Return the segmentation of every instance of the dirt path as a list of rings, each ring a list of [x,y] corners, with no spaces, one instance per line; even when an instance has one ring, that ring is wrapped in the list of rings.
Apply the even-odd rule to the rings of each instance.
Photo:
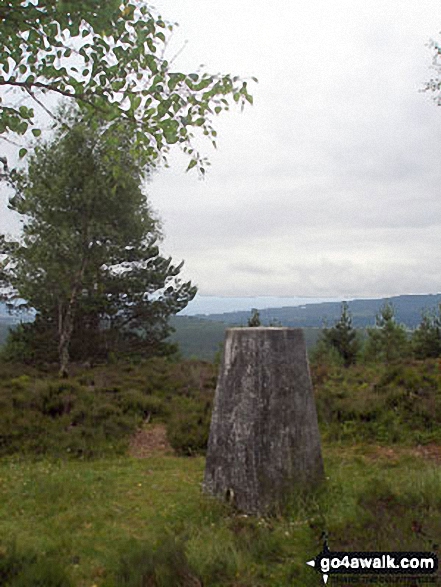
[[[328,450],[333,454],[337,452],[339,454],[345,454],[348,456],[360,456],[367,460],[380,460],[394,462],[406,457],[417,457],[441,467],[441,445],[432,443],[432,444],[409,447],[396,445],[386,446],[371,444],[360,444],[352,446],[336,447],[331,446],[325,447],[324,451]]]
[[[146,458],[163,454],[173,454],[173,450],[168,441],[166,435],[166,429],[164,425],[160,424],[147,424],[133,436],[130,442],[129,452],[130,456],[137,458]]]
[[[436,463],[441,465],[441,446],[434,444],[428,444],[430,445],[420,446],[414,449],[409,449],[415,451],[415,454],[417,454],[428,460],[433,461]]]
[[[441,465],[441,446],[436,444],[430,444],[426,445],[421,445],[414,447],[390,446],[369,446],[365,457],[375,459],[381,459],[393,461],[407,456],[418,457],[438,465]]]
[[[369,445],[350,447],[346,447],[342,450],[346,452],[361,454],[367,459],[395,461],[406,456],[418,457],[441,466],[441,445],[433,444],[428,444],[415,447],[391,446]],[[165,455],[172,455],[174,452],[167,439],[166,434],[166,427],[162,424],[145,424],[143,428],[136,433],[131,439],[129,451],[130,456],[137,458],[147,458],[152,456]],[[334,447],[329,447],[333,451]]]

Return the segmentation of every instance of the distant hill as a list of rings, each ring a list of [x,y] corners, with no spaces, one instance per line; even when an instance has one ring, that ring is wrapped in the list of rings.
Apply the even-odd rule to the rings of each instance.
[[[226,329],[230,325],[216,321],[210,321],[192,317],[182,316],[176,316],[171,318],[170,323],[176,330],[169,339],[173,342],[177,342],[184,358],[196,358],[204,360],[212,361],[224,342]],[[0,316],[0,346],[5,342],[10,327],[14,327],[16,323],[7,317]],[[316,342],[320,333],[320,329],[313,328],[305,330],[305,336],[308,347],[313,346]]]
[[[232,326],[246,326],[251,311],[238,311],[219,314],[199,315],[191,317],[183,316],[177,316],[172,319],[171,323],[176,330],[171,339],[179,344],[183,357],[196,357],[211,360],[224,341],[225,329]],[[390,301],[395,307],[397,320],[411,330],[419,325],[423,311],[434,309],[441,303],[441,293],[431,295],[405,295],[379,299],[354,300],[348,302],[353,319],[354,327],[362,329],[375,324],[375,318],[381,307],[386,301]],[[259,310],[261,320],[264,325],[275,323],[289,327],[299,327],[304,329],[307,347],[312,348],[316,343],[319,337],[321,329],[325,322],[330,326],[341,317],[341,302],[325,302],[292,307],[271,308]]]
[[[349,308],[353,318],[353,324],[357,329],[375,325],[375,316],[386,301],[390,301],[395,307],[397,321],[410,328],[416,328],[421,321],[421,315],[424,310],[435,309],[441,302],[441,294],[432,294],[428,295],[405,295],[379,299],[354,300],[348,302]],[[321,328],[325,322],[331,325],[341,316],[341,302],[326,302],[293,307],[271,308],[259,310],[261,320],[264,325],[275,321],[286,327],[308,327]],[[228,325],[246,325],[251,312],[243,311],[219,314],[197,315],[196,319],[222,322]]]
[[[197,357],[197,358],[211,361],[223,342],[225,335],[225,330],[228,326],[222,322],[216,321],[202,320],[198,318],[183,316],[175,316],[170,319],[170,323],[176,331],[171,335],[170,340],[179,344],[180,351],[185,358]]]
[[[211,321],[194,317],[176,316],[171,319],[170,323],[176,330],[169,339],[173,342],[177,342],[183,357],[188,358],[192,357],[212,361],[215,355],[222,347],[225,337],[225,330],[232,325],[216,321]],[[306,346],[311,349],[316,343],[320,335],[321,328],[304,328]]]
[[[225,329],[231,326],[246,325],[251,311],[239,311],[217,314],[190,316],[176,316],[171,319],[171,325],[176,329],[170,340],[178,343],[182,354],[186,358],[195,357],[211,361],[222,345],[225,337]],[[325,302],[292,307],[272,308],[259,310],[261,320],[264,325],[275,322],[283,326],[303,328],[308,349],[314,346],[317,341],[324,323],[331,325],[341,316],[341,302]],[[420,324],[422,311],[436,308],[441,302],[441,293],[431,295],[405,295],[388,298],[395,308],[397,320],[409,328],[415,328]],[[375,316],[387,299],[378,299],[374,300],[357,300],[349,301],[349,308],[352,314],[354,327],[362,329],[375,324]],[[8,328],[18,320],[7,314],[7,309],[0,305],[0,345],[6,338]]]

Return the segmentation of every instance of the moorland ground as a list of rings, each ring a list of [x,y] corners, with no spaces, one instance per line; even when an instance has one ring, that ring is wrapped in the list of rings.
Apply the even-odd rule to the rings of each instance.
[[[204,456],[216,371],[212,364],[199,361],[172,362],[156,359],[135,364],[124,363],[77,370],[69,380],[21,366],[2,364],[0,450],[0,576],[5,586],[27,585],[97,587],[130,586],[217,586],[246,587],[323,584],[321,576],[305,564],[321,550],[325,532],[332,550],[365,551],[385,550],[434,551],[441,554],[441,375],[437,361],[416,361],[406,364],[313,368],[313,375],[326,473],[326,484],[307,495],[295,495],[285,509],[266,517],[246,516],[201,494]]]

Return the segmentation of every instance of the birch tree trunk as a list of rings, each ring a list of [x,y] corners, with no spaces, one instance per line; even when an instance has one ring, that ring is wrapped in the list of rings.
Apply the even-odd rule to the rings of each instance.
[[[68,368],[70,358],[69,353],[69,347],[72,336],[75,313],[75,309],[79,293],[82,287],[87,261],[83,258],[81,266],[71,290],[71,294],[65,309],[60,300],[59,305],[58,327],[59,339],[58,349],[60,366],[59,371],[59,376],[65,378],[69,377]]]

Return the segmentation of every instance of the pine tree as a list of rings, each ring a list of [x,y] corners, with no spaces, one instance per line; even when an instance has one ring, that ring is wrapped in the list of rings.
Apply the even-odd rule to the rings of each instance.
[[[251,311],[251,315],[249,319],[248,320],[248,327],[257,327],[261,326],[260,314],[257,309],[253,308]]]
[[[386,302],[382,307],[376,317],[376,327],[367,329],[368,338],[365,348],[365,357],[370,360],[384,361],[388,363],[399,359],[408,356],[410,350],[409,343],[405,328],[403,325],[397,323],[395,319],[395,310],[393,306],[390,302]]]
[[[420,324],[413,334],[412,339],[412,345],[415,356],[420,359],[441,357],[441,306],[439,306],[438,313],[433,311],[424,313]]]
[[[331,328],[327,328],[323,331],[322,338],[325,345],[334,348],[342,358],[345,368],[356,362],[360,344],[358,339],[356,330],[352,327],[352,318],[348,304],[345,300],[341,307],[341,317]]]

